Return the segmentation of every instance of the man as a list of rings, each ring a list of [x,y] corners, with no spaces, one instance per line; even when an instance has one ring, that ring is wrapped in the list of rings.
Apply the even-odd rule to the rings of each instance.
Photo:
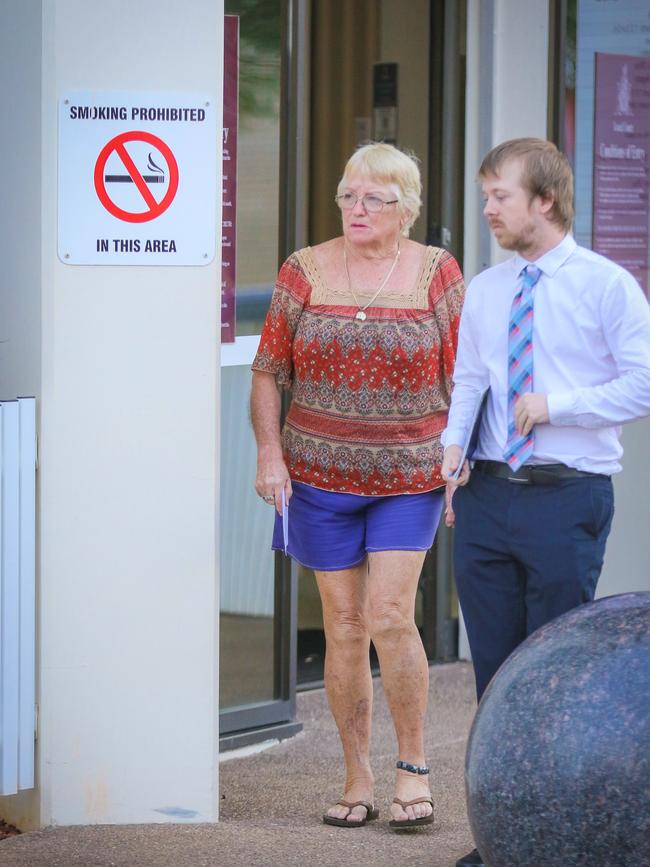
[[[571,235],[573,186],[570,164],[551,142],[528,138],[509,141],[494,148],[485,158],[479,171],[485,203],[484,213],[499,244],[515,255],[476,276],[468,287],[462,316],[442,475],[448,482],[448,525],[455,523],[454,558],[457,588],[469,638],[479,699],[497,669],[521,641],[548,621],[594,597],[613,514],[612,474],[621,470],[620,425],[650,413],[650,309],[635,279],[624,269],[575,243]],[[466,460],[457,480],[450,477],[458,467],[478,396],[489,386],[472,470]],[[457,867],[483,864],[476,850],[457,861]]]

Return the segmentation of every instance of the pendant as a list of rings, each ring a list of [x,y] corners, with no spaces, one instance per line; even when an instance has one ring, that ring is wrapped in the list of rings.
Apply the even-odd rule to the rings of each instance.
[[[359,310],[355,315],[356,320],[365,321],[367,317],[365,312],[363,310]]]

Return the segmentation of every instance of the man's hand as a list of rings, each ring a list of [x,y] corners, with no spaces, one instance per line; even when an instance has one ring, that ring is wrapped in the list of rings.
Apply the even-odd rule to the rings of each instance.
[[[450,476],[456,471],[462,456],[462,448],[458,445],[452,444],[445,449],[441,473],[443,479],[447,482],[445,494],[445,523],[447,527],[453,527],[455,522],[455,517],[452,506],[452,501],[453,495],[457,487],[465,485],[469,480],[470,474],[469,463],[466,459],[458,479],[455,479]]]
[[[445,491],[445,511],[444,515],[445,519],[445,525],[450,528],[454,527],[455,523],[455,514],[453,510],[452,503],[453,496],[457,486],[450,483],[447,483]]]
[[[442,468],[441,472],[443,479],[447,482],[447,486],[445,490],[445,525],[448,527],[453,527],[456,520],[451,504],[451,499],[454,495],[454,491],[461,485],[466,485],[469,480],[469,461],[465,461],[457,479],[452,479],[450,474],[455,473],[463,453],[461,446],[452,445],[445,448],[445,455],[442,461]]]
[[[451,478],[452,474],[457,470],[462,454],[462,448],[458,445],[452,444],[445,448],[441,473],[443,479],[450,485],[454,487],[464,485],[468,482],[470,474],[469,463],[466,459],[458,480]]]
[[[535,425],[549,422],[549,417],[547,397],[545,394],[532,392],[522,396],[515,405],[514,410],[514,420],[518,433],[523,436],[527,436]]]

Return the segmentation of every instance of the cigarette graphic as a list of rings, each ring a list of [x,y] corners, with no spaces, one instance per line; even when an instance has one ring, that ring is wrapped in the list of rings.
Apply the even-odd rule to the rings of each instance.
[[[130,175],[107,175],[103,176],[106,183],[132,183],[134,182]],[[147,183],[164,183],[165,179],[164,175],[143,175],[143,180]]]
[[[147,168],[151,171],[158,173],[155,174],[142,175],[144,181],[149,184],[165,182],[165,175],[164,170],[157,165],[153,159],[152,154],[149,153]],[[104,179],[105,183],[134,183],[133,178],[128,174],[105,174]]]

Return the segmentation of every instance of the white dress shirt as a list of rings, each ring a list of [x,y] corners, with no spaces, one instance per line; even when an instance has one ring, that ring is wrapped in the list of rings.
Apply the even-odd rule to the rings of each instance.
[[[620,425],[650,414],[650,308],[639,286],[629,272],[604,257],[577,245],[569,234],[558,245],[534,262],[543,271],[535,289],[533,344],[533,391],[547,395],[550,423],[535,425],[534,453],[527,463],[562,463],[581,470],[609,475],[621,469]],[[518,254],[478,275],[469,284],[462,313],[452,399],[443,445],[464,444],[477,394],[489,384],[491,390],[481,425],[478,446],[473,458],[502,461],[507,437],[508,327],[512,300],[521,284],[521,270],[529,263]]]

